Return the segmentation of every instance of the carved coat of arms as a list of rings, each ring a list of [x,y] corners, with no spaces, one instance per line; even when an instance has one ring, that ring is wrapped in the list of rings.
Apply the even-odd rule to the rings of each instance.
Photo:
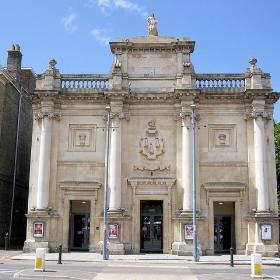
[[[140,142],[140,152],[142,153],[150,160],[156,159],[157,157],[158,156],[164,152],[164,138],[158,135],[158,131],[156,129],[156,120],[152,120],[148,122],[149,127],[146,131],[145,135],[141,135]]]

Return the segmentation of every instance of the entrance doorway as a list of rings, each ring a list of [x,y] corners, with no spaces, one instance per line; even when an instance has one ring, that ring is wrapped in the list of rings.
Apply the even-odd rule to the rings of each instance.
[[[90,207],[90,202],[88,201],[71,201],[71,219],[70,244],[70,248],[73,250],[88,250],[89,248],[90,225],[90,215],[89,211]]]
[[[230,252],[230,248],[234,248],[235,244],[234,231],[234,203],[232,202],[220,202],[218,203],[214,203],[214,214],[215,212],[214,219],[214,249],[215,253],[228,253]]]
[[[162,211],[163,201],[141,201],[141,231],[140,229],[141,235],[141,252],[162,252],[162,244],[163,224],[163,220]]]

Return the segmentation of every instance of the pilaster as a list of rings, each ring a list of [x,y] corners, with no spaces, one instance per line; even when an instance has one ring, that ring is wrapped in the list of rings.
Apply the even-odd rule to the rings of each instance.
[[[52,126],[52,118],[59,118],[61,116],[54,112],[54,105],[53,101],[49,100],[42,100],[41,103],[40,110],[34,113],[34,121],[39,120],[41,129],[41,134],[38,140],[40,143],[40,148],[38,164],[38,180],[37,191],[36,210],[40,211],[43,210],[48,210],[49,196],[50,169],[51,151]]]
[[[192,208],[192,185],[191,172],[192,168],[191,159],[191,131],[190,129],[191,125],[190,121],[191,117],[191,113],[190,106],[185,106],[187,107],[182,107],[182,111],[180,115],[182,119],[182,173],[183,195],[183,211],[186,212],[190,212],[191,214]]]
[[[261,213],[269,211],[269,196],[268,187],[267,170],[266,155],[265,140],[264,119],[268,117],[265,111],[265,100],[253,100],[252,105],[252,111],[251,118],[253,119],[254,139],[254,154],[255,162],[254,160],[255,166],[255,186],[257,190],[257,211]]]

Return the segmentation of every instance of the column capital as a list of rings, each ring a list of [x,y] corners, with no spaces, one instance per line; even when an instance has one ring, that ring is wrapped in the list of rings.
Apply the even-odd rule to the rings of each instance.
[[[54,102],[50,100],[42,100],[40,104],[36,105],[33,105],[33,116],[35,120],[44,119],[42,118],[47,117],[51,119],[56,118],[54,119],[60,120],[61,116],[61,114],[57,105],[55,106]]]
[[[130,115],[128,111],[125,112],[123,111],[119,112],[111,112],[111,115],[110,115],[112,119],[116,117],[120,119],[120,120],[124,119],[128,121],[130,119]]]
[[[272,118],[267,109],[265,100],[261,99],[254,99],[250,105],[248,103],[248,107],[246,109],[245,120],[251,119],[255,119],[259,117],[263,117],[262,118],[267,120],[271,120]]]
[[[110,119],[119,118],[119,120],[120,120],[124,119],[128,121],[129,119],[130,121],[130,115],[128,111],[123,111],[119,112],[110,112]],[[108,114],[106,113],[103,117],[104,120],[108,120],[107,119]]]
[[[179,112],[179,117],[183,119],[187,117],[191,117],[192,114],[191,111],[183,111]]]
[[[37,111],[39,112],[34,112],[33,114],[34,120],[44,119],[42,118],[47,117],[49,118],[52,119],[60,120],[61,116],[61,113],[47,112]]]
[[[245,120],[253,119],[257,119],[258,117],[262,117],[263,119],[270,120],[272,119],[271,115],[266,111],[265,110],[261,110],[253,109],[252,111],[247,113],[245,116]]]
[[[174,117],[175,120],[179,120],[184,119],[188,117],[192,118],[192,114],[191,110],[189,111],[181,111],[175,112]],[[195,119],[196,121],[200,121],[201,119],[201,115],[197,113],[195,115]]]

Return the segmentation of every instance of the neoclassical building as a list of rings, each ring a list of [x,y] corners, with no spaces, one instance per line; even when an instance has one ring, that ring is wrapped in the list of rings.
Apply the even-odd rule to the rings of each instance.
[[[140,36],[129,39],[119,39],[110,43],[113,64],[108,75],[63,75],[56,67],[56,61],[51,59],[49,69],[37,77],[36,89],[32,97],[34,121],[33,128],[29,201],[27,217],[27,236],[24,246],[25,253],[41,246],[55,252],[60,243],[64,251],[73,250],[87,250],[101,253],[104,234],[104,187],[108,182],[108,248],[111,254],[122,254],[157,251],[169,254],[193,255],[193,204],[196,204],[196,228],[198,249],[201,254],[227,253],[232,246],[237,253],[246,254],[256,252],[266,255],[271,255],[278,251],[279,233],[278,223],[273,115],[274,103],[279,99],[279,93],[273,91],[270,85],[270,75],[258,68],[256,59],[251,59],[246,72],[238,74],[197,74],[190,58],[196,43],[188,38],[176,38],[161,36],[155,32],[146,36]],[[195,185],[196,200],[192,199]]]

